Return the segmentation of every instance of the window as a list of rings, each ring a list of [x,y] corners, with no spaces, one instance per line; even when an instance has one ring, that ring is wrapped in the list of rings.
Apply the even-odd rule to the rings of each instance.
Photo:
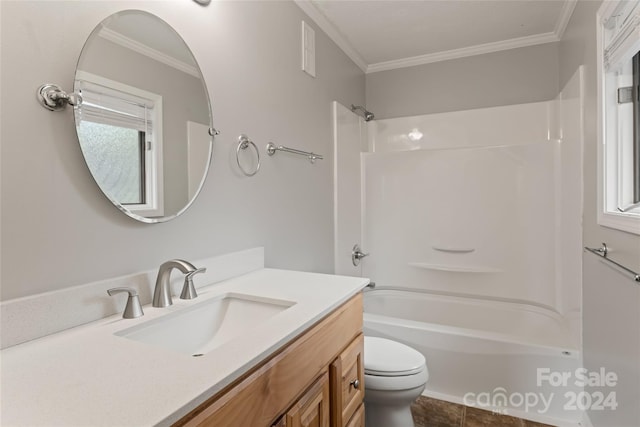
[[[640,235],[640,52],[640,1],[621,1],[619,2],[604,2],[598,13],[598,83],[599,133],[598,156],[599,161],[598,178],[598,201],[599,205],[598,220],[599,224]]]
[[[102,190],[109,194],[111,199],[116,200],[123,205],[140,205],[145,204],[146,197],[145,192],[146,183],[145,164],[145,132],[134,129],[82,120],[77,126],[79,138],[83,140],[83,153],[88,166],[101,185]]]
[[[93,176],[103,192],[112,200],[132,212],[146,217],[163,216],[162,151],[161,124],[162,98],[158,95],[92,74],[80,72],[76,82],[83,98],[82,108],[76,109],[76,126],[83,154]]]

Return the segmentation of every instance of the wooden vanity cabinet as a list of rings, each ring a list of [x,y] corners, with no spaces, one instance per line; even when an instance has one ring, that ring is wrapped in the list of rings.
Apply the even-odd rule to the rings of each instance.
[[[362,405],[364,394],[364,363],[363,359],[364,345],[364,338],[361,333],[357,338],[355,338],[330,366],[330,375],[332,387],[332,392],[331,396],[332,400],[332,427],[345,427],[356,412]]]
[[[364,403],[362,403],[351,418],[351,419],[346,426],[347,427],[365,427],[365,420]]]
[[[364,427],[363,339],[362,332],[363,313],[362,294],[357,294],[283,348],[225,389],[215,395],[174,425],[179,426],[246,427]]]
[[[329,376],[326,371],[297,402],[289,409],[284,418],[285,421],[284,426],[289,427],[330,427],[330,402],[329,398],[330,394],[329,380]]]

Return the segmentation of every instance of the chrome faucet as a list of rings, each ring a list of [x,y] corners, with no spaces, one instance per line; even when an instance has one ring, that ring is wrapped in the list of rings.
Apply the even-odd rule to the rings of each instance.
[[[116,288],[108,289],[107,291],[108,295],[112,296],[116,294],[125,292],[128,293],[128,297],[125,308],[123,314],[123,318],[127,319],[131,319],[143,316],[144,315],[137,291],[133,288],[123,287],[118,287]]]
[[[173,304],[171,295],[170,284],[170,277],[171,271],[175,268],[186,274],[184,285],[181,296],[182,299],[191,299],[197,297],[192,280],[193,275],[206,271],[206,268],[198,269],[190,263],[186,261],[178,259],[174,259],[166,262],[161,265],[159,269],[155,287],[152,306],[155,307],[166,307]]]

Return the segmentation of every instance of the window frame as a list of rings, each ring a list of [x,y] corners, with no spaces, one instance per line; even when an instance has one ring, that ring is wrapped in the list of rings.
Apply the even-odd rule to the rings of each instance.
[[[630,206],[621,206],[624,197],[622,191],[623,180],[633,182],[634,177],[621,177],[622,164],[621,147],[618,129],[619,123],[611,98],[607,93],[607,82],[614,77],[606,71],[605,63],[610,59],[613,65],[621,64],[623,60],[627,60],[630,52],[632,57],[640,48],[640,2],[606,1],[600,8],[596,16],[597,56],[597,100],[598,116],[597,183],[598,187],[597,196],[598,209],[597,214],[597,221],[599,225],[635,234],[640,235],[640,206],[629,209],[621,210]],[[609,51],[609,57],[605,59],[605,49],[613,44],[605,47],[605,39],[609,34],[605,28],[609,20],[616,17],[622,20],[632,19],[631,24],[636,25],[627,33],[621,25],[616,34],[626,33],[613,55]],[[612,60],[611,56],[616,56],[616,61]]]

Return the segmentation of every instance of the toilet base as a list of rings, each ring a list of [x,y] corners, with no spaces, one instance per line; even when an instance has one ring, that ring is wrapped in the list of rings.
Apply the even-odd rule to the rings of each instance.
[[[365,405],[365,425],[368,427],[415,427],[409,406],[399,407],[401,406],[377,406],[370,408]]]
[[[415,427],[410,407],[413,401],[423,392],[425,385],[414,389],[398,391],[393,391],[365,390],[365,425],[368,427]]]

